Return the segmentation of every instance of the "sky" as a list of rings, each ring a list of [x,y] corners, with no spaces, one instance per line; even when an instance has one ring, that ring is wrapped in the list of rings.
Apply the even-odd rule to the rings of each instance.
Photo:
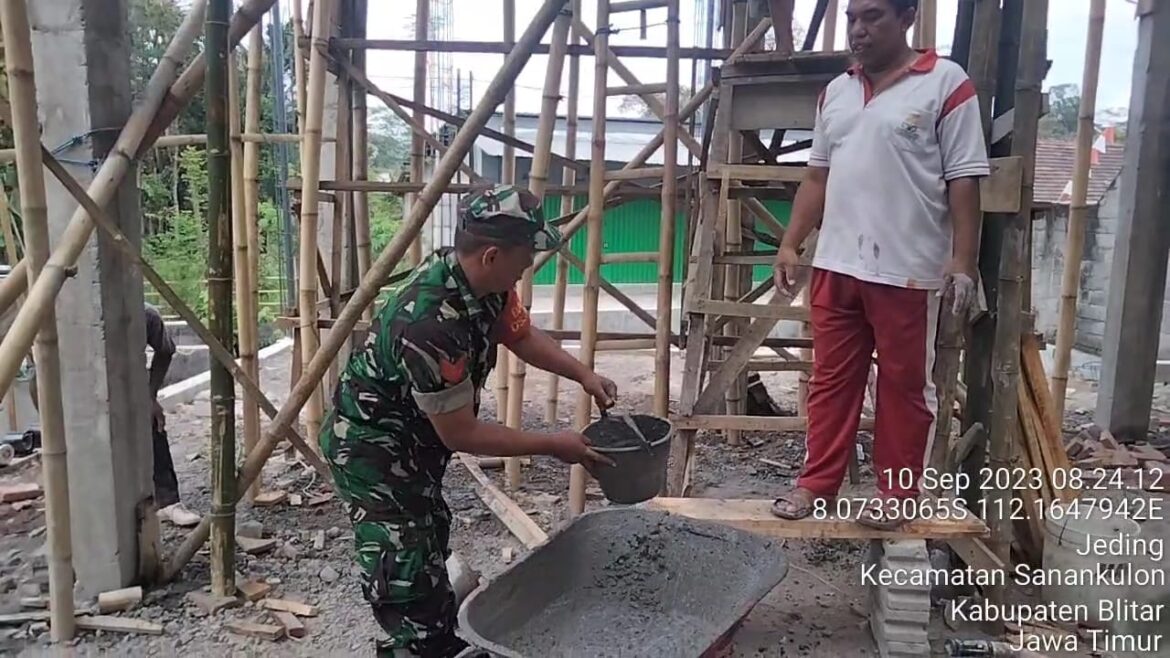
[[[1097,106],[1100,111],[1128,106],[1133,56],[1137,39],[1137,25],[1131,0],[1109,0],[1107,11]],[[1081,82],[1090,0],[1050,0],[1048,53],[1053,62],[1045,86]],[[446,3],[450,20],[444,40],[500,41],[503,37],[502,0],[432,0],[433,12]],[[368,37],[376,39],[413,39],[413,0],[375,0],[369,3]],[[409,97],[412,90],[413,52],[369,51],[368,62],[369,76],[383,89]],[[460,74],[467,85],[469,78],[476,100],[504,59],[502,55],[442,54],[442,65],[450,71],[450,81]],[[613,16],[611,22],[620,31],[611,37],[611,44],[665,45],[665,9],[656,9],[647,15],[650,26],[647,41],[640,40],[637,13],[624,13]],[[539,112],[547,56],[533,56],[515,85],[518,112]],[[945,53],[950,49],[958,0],[938,0],[938,48]],[[681,0],[681,42],[683,46],[696,45],[697,4],[705,5],[707,0]],[[664,60],[622,58],[643,83],[665,81]],[[591,114],[593,66],[592,58],[581,58],[581,115]],[[540,5],[540,0],[515,0],[517,35],[521,34]],[[796,0],[796,21],[804,26],[809,24],[816,0]],[[595,30],[597,0],[583,0],[585,23]],[[845,47],[845,19],[843,13],[848,0],[842,0],[836,40],[838,49]],[[692,74],[689,59],[681,63],[682,84],[688,84]],[[431,103],[451,108],[455,91],[449,90],[446,98]],[[610,99],[609,112],[616,114],[620,99]],[[567,93],[567,66],[562,85],[562,95]],[[611,72],[610,85],[623,84]],[[560,113],[566,112],[562,102]]]

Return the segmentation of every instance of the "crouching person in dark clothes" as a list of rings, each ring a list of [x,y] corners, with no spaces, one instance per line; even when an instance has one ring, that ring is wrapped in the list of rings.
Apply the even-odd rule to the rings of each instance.
[[[165,412],[157,399],[176,351],[176,346],[167,329],[159,310],[150,304],[144,304],[147,346],[151,348],[152,355],[148,373],[149,393],[151,402],[153,473],[155,503],[158,508],[158,518],[180,527],[193,527],[200,522],[201,516],[187,509],[180,501],[179,485],[170,450],[166,427]],[[38,408],[35,369],[29,389],[34,408]]]
[[[334,408],[323,424],[319,442],[354,528],[358,562],[363,572],[363,592],[389,639],[378,641],[378,656],[454,656],[467,646],[455,635],[456,603],[446,573],[451,516],[441,492],[441,481],[453,451],[492,456],[548,455],[590,468],[607,460],[591,449],[586,438],[578,432],[532,433],[477,419],[479,396],[494,362],[497,344],[504,344],[527,363],[576,381],[603,407],[612,406],[617,387],[562,350],[550,337],[533,327],[513,288],[538,251],[555,249],[560,243],[559,231],[544,222],[538,199],[527,191],[506,185],[463,200],[453,249],[440,249],[419,265],[407,280],[392,292],[374,320],[366,344],[351,356],[334,393]]]

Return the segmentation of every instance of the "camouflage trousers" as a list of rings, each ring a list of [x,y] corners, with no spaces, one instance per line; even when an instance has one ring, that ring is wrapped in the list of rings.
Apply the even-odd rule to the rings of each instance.
[[[368,429],[360,428],[330,414],[322,425],[320,444],[354,529],[357,562],[362,570],[362,590],[387,638],[377,641],[377,655],[394,657],[417,656],[444,658],[458,654],[468,645],[455,635],[457,607],[444,562],[449,557],[450,511],[440,496],[422,501],[404,491],[401,483],[388,479],[395,465],[392,452],[379,447],[376,436],[362,436]],[[409,505],[402,505],[403,496],[411,498]]]

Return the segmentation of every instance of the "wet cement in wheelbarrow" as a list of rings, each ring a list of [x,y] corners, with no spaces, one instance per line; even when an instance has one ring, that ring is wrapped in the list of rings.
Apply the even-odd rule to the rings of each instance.
[[[697,655],[707,648],[701,644],[722,634],[736,620],[726,616],[755,584],[756,575],[749,566],[758,555],[759,546],[748,547],[726,537],[684,528],[689,538],[680,537],[678,528],[633,523],[623,530],[619,518],[608,539],[574,547],[582,554],[561,556],[568,561],[560,567],[572,571],[573,586],[560,591],[557,596],[537,609],[525,621],[497,641],[526,657],[563,656],[608,657]],[[740,569],[726,567],[735,563]]]

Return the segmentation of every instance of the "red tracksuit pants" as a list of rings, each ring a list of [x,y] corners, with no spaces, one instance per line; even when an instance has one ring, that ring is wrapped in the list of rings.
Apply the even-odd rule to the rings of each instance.
[[[835,496],[843,480],[856,439],[873,351],[877,351],[876,411],[873,457],[880,495],[894,497],[917,496],[917,486],[934,432],[937,401],[932,375],[939,301],[935,291],[866,282],[844,274],[814,269],[810,285],[811,321],[813,331],[814,367],[809,384],[807,450],[805,463],[797,484],[821,496]]]

